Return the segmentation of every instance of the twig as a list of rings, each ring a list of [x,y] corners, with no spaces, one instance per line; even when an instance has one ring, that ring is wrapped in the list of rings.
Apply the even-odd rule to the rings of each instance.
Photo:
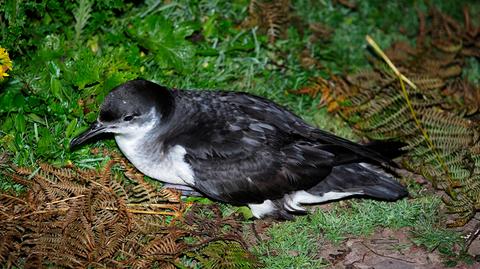
[[[10,199],[14,200],[20,203],[27,204],[27,202],[21,199],[14,196],[13,196],[6,194],[0,194],[0,197],[6,197]]]
[[[145,208],[152,207],[157,208],[170,209],[174,210],[178,208],[179,207],[179,203],[173,204],[140,204],[130,203],[125,205],[127,205],[127,207],[133,207],[137,206],[142,207],[147,207]]]
[[[255,237],[257,241],[257,243],[263,242],[262,241],[256,229],[255,223],[256,222],[252,221],[251,226],[251,228]]]
[[[13,220],[20,219],[31,216],[31,215],[42,214],[55,212],[60,211],[67,211],[71,208],[69,207],[63,207],[61,208],[52,209],[46,210],[40,210],[36,211],[23,215],[12,218]]]
[[[86,196],[84,195],[78,195],[78,196],[66,198],[61,200],[50,202],[45,204],[50,205],[51,205],[63,202],[70,200],[76,199]]]
[[[362,242],[359,242],[364,246],[370,251],[376,255],[386,258],[393,259],[409,263],[416,263],[413,261],[411,261],[395,257],[381,254],[375,251]]]
[[[127,212],[139,214],[159,215],[164,215],[177,216],[181,215],[180,213],[176,212],[155,211],[147,210],[141,210],[131,209],[127,209]],[[106,207],[101,209],[116,211],[120,210],[118,208],[110,207]]]

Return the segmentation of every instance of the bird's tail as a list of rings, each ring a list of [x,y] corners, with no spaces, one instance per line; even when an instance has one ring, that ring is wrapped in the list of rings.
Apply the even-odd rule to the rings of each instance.
[[[385,171],[381,168],[367,163],[352,163],[334,167],[328,177],[312,188],[306,191],[316,196],[322,196],[327,193],[331,192],[365,196],[383,200],[392,201],[402,198],[408,195],[406,188],[399,183],[393,176]]]
[[[407,152],[403,149],[408,144],[398,141],[390,140],[386,140],[380,141],[376,140],[363,145],[363,146],[368,149],[378,153],[382,156],[388,159],[393,159],[398,157]]]

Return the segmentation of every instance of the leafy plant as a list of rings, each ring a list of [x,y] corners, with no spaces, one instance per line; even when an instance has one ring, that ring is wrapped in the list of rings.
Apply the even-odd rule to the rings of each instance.
[[[214,269],[241,268],[252,268],[253,264],[251,258],[251,257],[245,255],[245,250],[242,245],[235,241],[230,241],[224,240],[222,241],[214,241],[209,243],[198,251],[194,252],[190,252],[187,256],[196,260],[201,264],[202,268]]]
[[[129,29],[128,33],[138,42],[140,46],[152,53],[156,63],[162,68],[172,67],[181,72],[184,72],[190,69],[190,62],[195,53],[194,48],[186,38],[192,34],[195,29],[195,25],[187,23],[181,24],[174,28],[173,23],[158,15],[150,15],[144,18],[139,18],[133,21],[133,26]]]
[[[75,42],[79,42],[82,32],[88,21],[91,16],[92,6],[93,3],[89,0],[79,0],[79,4],[77,8],[74,11],[74,15],[76,23],[75,24]]]

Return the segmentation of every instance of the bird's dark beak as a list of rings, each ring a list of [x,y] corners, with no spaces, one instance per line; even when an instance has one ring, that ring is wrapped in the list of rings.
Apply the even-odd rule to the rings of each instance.
[[[96,136],[105,132],[106,128],[103,124],[97,121],[90,126],[90,128],[75,138],[70,142],[70,149],[71,149],[84,143],[88,140]]]

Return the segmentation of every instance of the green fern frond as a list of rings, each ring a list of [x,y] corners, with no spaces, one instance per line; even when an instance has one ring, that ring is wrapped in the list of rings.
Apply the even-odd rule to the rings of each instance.
[[[89,19],[91,15],[92,9],[92,4],[93,6],[92,0],[79,0],[78,7],[74,11],[74,15],[76,23],[75,24],[75,41],[77,42],[79,41],[83,31],[84,27],[86,26]]]
[[[188,254],[189,256],[199,261],[202,267],[206,269],[244,269],[257,268],[258,264],[249,254],[245,252],[241,244],[235,241],[213,241],[197,252]]]
[[[385,54],[372,39],[367,36],[367,41],[382,59],[370,58],[373,68],[350,75],[345,76],[342,80],[336,79],[334,97],[332,102],[340,103],[339,114],[352,124],[356,132],[371,139],[384,139],[399,140],[407,144],[403,149],[409,152],[404,155],[403,162],[407,168],[421,174],[432,182],[435,187],[445,190],[450,197],[445,201],[452,213],[457,213],[459,218],[457,224],[464,224],[480,207],[480,138],[478,123],[463,116],[479,112],[478,97],[478,85],[472,85],[461,76],[465,58],[462,52],[466,43],[460,42],[466,36],[459,23],[456,27],[444,23],[444,15],[436,9],[427,16],[430,23],[421,30],[431,36],[419,38],[420,44],[414,47],[404,42],[395,42]],[[443,39],[445,35],[457,37],[447,40]],[[452,18],[449,23],[456,23]]]

